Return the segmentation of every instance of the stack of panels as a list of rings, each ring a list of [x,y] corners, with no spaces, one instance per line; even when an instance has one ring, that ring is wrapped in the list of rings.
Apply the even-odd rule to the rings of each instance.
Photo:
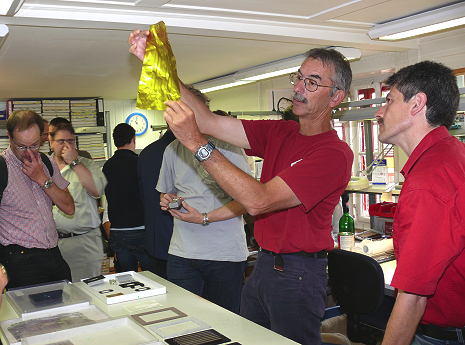
[[[70,109],[69,100],[51,100],[43,99],[42,102],[42,114],[43,118],[49,121],[56,117],[62,117],[68,119],[70,115]]]
[[[103,134],[99,133],[95,134],[80,134],[76,137],[78,137],[78,146],[80,150],[84,150],[89,152],[94,160],[105,159],[105,147],[103,141]]]
[[[14,100],[12,104],[13,108],[12,109],[13,111],[22,110],[31,110],[39,114],[43,113],[42,112],[42,104],[40,100]]]
[[[84,127],[97,126],[97,99],[84,99],[82,100],[71,100],[70,103],[71,117],[71,121],[74,127]]]
[[[9,144],[9,139],[6,137],[0,137],[0,152],[2,152],[6,149],[8,148]]]

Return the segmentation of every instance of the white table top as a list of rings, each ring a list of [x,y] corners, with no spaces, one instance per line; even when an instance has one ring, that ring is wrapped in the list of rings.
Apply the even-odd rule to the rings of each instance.
[[[162,295],[109,305],[105,304],[99,300],[90,295],[93,303],[111,317],[119,317],[142,312],[152,309],[157,309],[165,307],[174,307],[190,316],[207,323],[214,329],[231,339],[231,342],[238,342],[244,345],[258,345],[263,344],[269,345],[298,344],[244,318],[220,307],[206,300],[179,287],[174,284],[155,275],[150,272],[142,272],[143,275],[167,287],[167,293]],[[18,316],[5,298],[0,308],[0,320],[5,320],[19,317]],[[2,340],[4,345],[8,344],[2,333]],[[79,286],[85,283],[78,282],[74,284]]]

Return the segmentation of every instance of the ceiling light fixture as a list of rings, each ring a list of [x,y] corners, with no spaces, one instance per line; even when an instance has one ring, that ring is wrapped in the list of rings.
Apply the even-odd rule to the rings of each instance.
[[[20,8],[24,1],[25,0],[4,0],[0,1],[0,15],[2,15],[13,16]]]
[[[231,74],[203,81],[193,84],[194,87],[205,93],[242,85],[269,78],[275,77],[292,73],[297,71],[306,57],[306,54],[300,54],[292,57],[282,59],[241,70]],[[359,59],[361,56],[361,52],[359,49],[346,47],[328,47],[338,51],[342,54],[349,60]]]
[[[387,40],[399,40],[407,38],[426,34],[465,25],[465,2],[461,2],[455,4],[439,8],[414,15],[384,23],[375,25],[373,29],[368,32],[368,34],[371,39]]]

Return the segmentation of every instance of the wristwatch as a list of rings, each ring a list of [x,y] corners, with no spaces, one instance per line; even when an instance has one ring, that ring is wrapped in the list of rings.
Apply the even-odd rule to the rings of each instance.
[[[203,217],[202,225],[208,225],[209,223],[208,213],[202,213]]]
[[[215,148],[215,145],[210,141],[208,141],[206,145],[200,146],[194,155],[196,159],[200,162],[202,162],[210,158],[211,154]]]
[[[74,168],[76,166],[80,164],[80,162],[79,158],[74,159],[70,164],[69,163],[70,168]]]
[[[45,181],[42,187],[44,189],[49,189],[52,185],[54,183],[52,179],[49,179]]]

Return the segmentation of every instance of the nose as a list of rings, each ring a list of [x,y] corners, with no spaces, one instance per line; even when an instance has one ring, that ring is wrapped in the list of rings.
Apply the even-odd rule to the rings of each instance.
[[[297,92],[302,94],[305,90],[305,86],[304,81],[303,79],[297,79],[297,80],[294,85],[293,90],[294,88],[294,92]]]
[[[375,115],[376,119],[383,117],[385,108],[385,105],[381,106],[376,112]]]

